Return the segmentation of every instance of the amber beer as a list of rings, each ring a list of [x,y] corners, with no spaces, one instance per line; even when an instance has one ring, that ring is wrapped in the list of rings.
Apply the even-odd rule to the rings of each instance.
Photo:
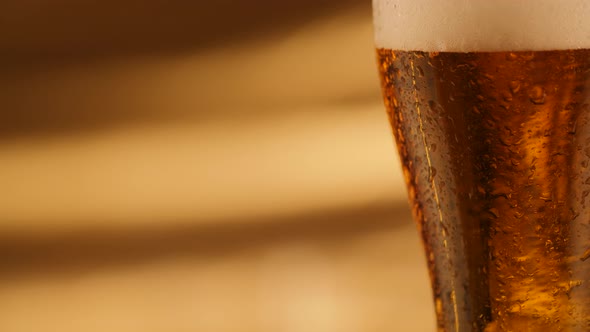
[[[433,289],[439,331],[590,331],[590,48],[577,47],[575,35],[562,36],[573,40],[571,49],[563,46],[563,40],[556,40],[554,51],[552,41],[540,38],[492,40],[489,45],[478,39],[485,35],[477,25],[472,26],[478,37],[471,38],[469,29],[459,33],[464,44],[455,43],[451,34],[437,39],[438,29],[423,34],[424,27],[407,26],[407,35],[420,34],[426,39],[432,38],[432,43],[408,40],[398,43],[390,41],[407,38],[382,30],[401,31],[404,27],[391,26],[387,15],[406,24],[415,3],[434,3],[426,0],[385,1],[375,0],[375,10],[379,66],[385,102],[399,151],[414,216],[424,242]],[[473,0],[474,7],[500,3],[510,17],[510,5],[518,2]],[[462,0],[439,0],[437,14],[444,11],[442,3],[459,12]],[[549,1],[530,1],[547,9],[547,15],[551,17]],[[486,21],[474,20],[486,30]],[[413,42],[420,51],[410,49]]]
[[[585,262],[590,253],[590,50],[526,52],[458,53],[449,52],[433,53],[396,51],[379,48],[378,53],[386,104],[401,157],[415,217],[423,236],[432,277],[441,329],[447,328],[457,320],[470,326],[474,324],[480,330],[491,323],[507,331],[557,331],[559,326],[579,326],[582,332],[590,329],[590,261]]]

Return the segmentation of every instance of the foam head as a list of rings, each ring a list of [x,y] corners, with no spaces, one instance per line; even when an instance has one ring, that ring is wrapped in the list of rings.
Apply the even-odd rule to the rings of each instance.
[[[384,48],[413,51],[451,51],[455,52],[494,51],[553,50],[590,48],[590,0],[373,0],[376,46]]]

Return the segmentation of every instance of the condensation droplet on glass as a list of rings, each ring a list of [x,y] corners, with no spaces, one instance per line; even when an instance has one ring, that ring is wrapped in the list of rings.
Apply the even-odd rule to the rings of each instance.
[[[528,95],[530,99],[531,102],[536,105],[541,105],[545,103],[546,99],[546,93],[544,88],[540,86],[536,85],[531,88]]]
[[[420,77],[424,77],[425,76],[424,71],[421,66],[418,66],[416,67],[418,71]]]
[[[436,298],[435,303],[435,308],[437,313],[442,313],[443,307],[443,306],[442,302],[440,298]]]
[[[552,201],[552,199],[551,194],[547,192],[543,192],[540,196],[540,199],[546,202],[548,202]]]
[[[506,55],[506,59],[510,61],[513,61],[518,59],[518,55],[515,53],[511,52]]]
[[[483,194],[487,193],[486,192],[483,186],[479,185],[478,184],[477,189],[478,193]]]
[[[521,87],[521,82],[517,80],[514,80],[509,83],[509,85],[510,91],[514,94],[518,93],[520,91]]]
[[[428,105],[431,111],[432,111],[436,113],[440,113],[444,112],[444,110],[442,106],[435,101],[433,100],[429,100]]]
[[[499,215],[499,210],[495,208],[491,208],[487,211],[495,218],[499,218],[500,214]]]
[[[436,168],[432,167],[430,170],[430,175],[431,179],[435,177],[437,175],[437,171]]]

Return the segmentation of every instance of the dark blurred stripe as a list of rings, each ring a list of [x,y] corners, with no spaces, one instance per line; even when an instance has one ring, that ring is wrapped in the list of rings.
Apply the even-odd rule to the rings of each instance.
[[[158,69],[148,67],[127,73],[124,68],[155,59],[167,59],[166,55],[193,54],[203,49],[226,43],[268,41],[281,36],[289,36],[289,31],[313,20],[318,20],[327,15],[336,15],[339,11],[358,12],[360,16],[370,17],[370,1],[340,0],[214,0],[205,1],[171,0],[104,0],[6,0],[0,6],[0,140],[20,139],[20,137],[71,134],[138,124],[205,120],[221,112],[196,102],[190,107],[184,107],[186,93],[175,99],[160,91],[155,92],[149,89],[157,89]],[[150,103],[150,95],[169,102],[164,106]],[[68,95],[66,90],[74,81],[78,90]],[[192,101],[200,99],[199,86],[195,86]],[[356,101],[357,96],[341,96]],[[231,90],[227,97],[230,101],[234,99]],[[186,75],[199,75],[197,71]]]
[[[4,63],[33,64],[50,61],[76,61],[85,58],[116,56],[128,54],[155,54],[184,52],[245,39],[268,39],[298,26],[303,23],[328,13],[355,6],[370,15],[370,0],[212,0],[204,1],[174,0],[51,0],[6,0],[0,6],[0,53]]]
[[[276,217],[280,220],[243,220],[238,223],[222,223],[218,225],[187,225],[180,227],[166,227],[164,222],[156,227],[142,227],[87,229],[53,233],[36,233],[32,230],[26,234],[5,232],[0,233],[0,280],[10,280],[28,278],[72,277],[98,270],[162,260],[172,257],[189,257],[196,260],[213,259],[246,251],[254,251],[293,241],[304,242],[320,242],[324,244],[334,241],[341,243],[347,239],[353,239],[362,234],[390,230],[411,220],[408,207],[403,203],[387,205],[381,204],[359,208],[309,213],[287,217]]]

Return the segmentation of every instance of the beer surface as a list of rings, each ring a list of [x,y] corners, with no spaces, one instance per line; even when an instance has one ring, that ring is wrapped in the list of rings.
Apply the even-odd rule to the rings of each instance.
[[[424,242],[434,293],[439,331],[590,331],[590,50],[470,53],[393,51],[388,49],[377,49],[385,100],[402,163],[414,216]]]

